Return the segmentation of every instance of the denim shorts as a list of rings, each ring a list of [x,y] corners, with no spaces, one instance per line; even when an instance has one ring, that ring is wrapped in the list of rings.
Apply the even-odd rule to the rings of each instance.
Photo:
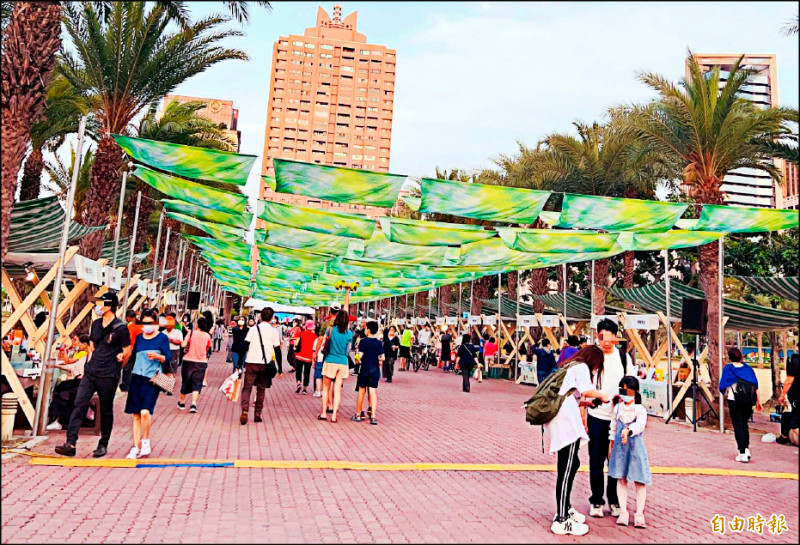
[[[323,362],[319,361],[315,363],[314,372],[314,379],[321,379],[323,378],[322,371],[323,366]]]

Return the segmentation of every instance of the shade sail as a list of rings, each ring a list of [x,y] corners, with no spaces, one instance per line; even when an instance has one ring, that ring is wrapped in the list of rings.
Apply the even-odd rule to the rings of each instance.
[[[719,232],[705,231],[675,230],[660,232],[619,232],[618,244],[627,251],[650,251],[694,247],[706,244],[717,240],[724,234]]]
[[[284,248],[277,247],[270,245],[259,245],[259,258],[260,264],[278,268],[283,268],[294,271],[315,273],[323,270],[327,262],[333,259],[331,256],[319,255],[298,251],[288,251]]]
[[[166,216],[170,218],[195,227],[205,232],[215,238],[222,240],[229,240],[234,242],[241,241],[244,237],[244,231],[241,229],[221,224],[203,221],[182,213],[172,212],[167,212]]]
[[[704,205],[699,220],[691,229],[705,231],[740,232],[761,232],[774,231],[798,227],[798,210],[787,210],[715,205]]]
[[[425,213],[440,213],[491,221],[517,223],[534,223],[550,195],[550,192],[481,184],[421,178],[421,203],[418,211]]]
[[[359,256],[363,254],[365,244],[363,240],[321,233],[274,224],[269,224],[266,228],[266,234],[264,238],[264,243],[281,247],[302,250],[306,250],[334,256]]]
[[[10,228],[8,243],[8,252],[14,253],[31,252],[45,252],[59,249],[61,236],[66,215],[56,196],[14,203],[11,213]],[[69,228],[68,242],[76,241],[94,231],[105,229],[107,225],[95,226],[88,226],[72,221]]]
[[[161,201],[167,211],[182,213],[200,220],[222,224],[243,229],[248,229],[252,221],[253,214],[248,212],[236,213],[209,208],[185,201],[174,199],[162,199]]]
[[[562,211],[556,226],[565,228],[584,229],[599,229],[609,231],[665,231],[674,225],[688,207],[686,203],[678,203],[570,194],[565,194],[562,205]]]
[[[394,206],[406,176],[357,169],[305,163],[275,158],[274,162],[276,183],[276,192],[304,195],[336,202],[367,205],[388,208]]]
[[[273,191],[275,191],[276,187],[276,181],[274,177],[267,176],[263,176],[261,177],[262,181],[266,187]]]
[[[368,239],[372,236],[376,226],[376,221],[362,215],[331,211],[314,208],[260,200],[259,205],[260,209],[258,217],[268,222],[294,228],[351,238]]]
[[[746,331],[765,331],[791,328],[796,327],[798,318],[797,312],[789,312],[760,306],[725,298],[724,307],[724,313],[729,319],[726,326],[727,329]],[[652,285],[632,289],[612,288],[611,292],[626,301],[652,312],[666,312],[666,304],[665,283],[662,281]],[[700,290],[686,286],[673,280],[670,284],[670,311],[673,316],[680,316],[682,312],[682,302],[684,298],[705,298],[704,293]]]
[[[235,184],[241,186],[245,185],[256,156],[143,139],[114,134],[113,137],[123,150],[136,161],[162,171],[168,172],[184,178]]]
[[[425,221],[397,218],[381,217],[380,221],[381,229],[389,241],[408,245],[431,246],[456,246],[489,238],[495,237],[497,233],[485,229],[481,226],[453,224],[443,222]]]
[[[230,259],[245,260],[250,260],[250,245],[243,242],[237,242],[217,239],[209,237],[200,237],[189,235],[181,235],[185,238],[202,249],[212,251],[222,256],[225,256]]]
[[[618,234],[614,233],[599,233],[595,231],[569,230],[497,228],[500,237],[507,247],[513,250],[538,253],[589,252],[609,251],[614,247]]]
[[[413,211],[418,212],[420,208],[421,202],[421,198],[417,197],[407,196],[402,196],[403,202]]]
[[[797,301],[800,299],[800,289],[798,283],[798,277],[753,277],[735,276],[734,278],[744,282],[752,288],[760,292],[771,295],[775,295],[782,298]]]
[[[247,206],[247,196],[232,192],[228,192],[154,171],[145,167],[139,166],[134,170],[133,175],[137,177],[152,187],[170,197],[212,209],[237,213],[244,213]]]
[[[363,254],[364,259],[379,261],[406,263],[425,265],[456,265],[460,260],[460,248],[437,246],[417,246],[390,242],[382,232],[376,231],[366,245]]]

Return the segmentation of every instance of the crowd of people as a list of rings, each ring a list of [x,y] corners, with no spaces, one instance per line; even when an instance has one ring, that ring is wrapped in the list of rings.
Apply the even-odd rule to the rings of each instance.
[[[226,350],[227,361],[242,380],[240,425],[248,425],[252,408],[254,423],[262,422],[266,391],[287,363],[296,380],[295,394],[308,395],[313,374],[313,396],[321,400],[317,420],[338,423],[345,380],[355,374],[355,412],[348,420],[378,425],[378,387],[381,380],[391,384],[395,371],[408,372],[416,351],[435,353],[439,370],[461,372],[463,392],[470,392],[470,378],[482,381],[481,369],[496,360],[503,348],[489,332],[460,334],[447,324],[437,328],[425,324],[416,331],[402,322],[394,324],[357,320],[337,303],[321,321],[294,319],[291,324],[281,325],[272,308],[233,318],[228,327],[208,311],[194,317],[148,309],[126,315],[127,324],[115,316],[119,302],[114,292],[108,292],[96,302],[96,317],[88,335],[72,336],[72,349],[57,365],[67,377],[57,384],[49,411],[48,430],[67,429],[66,441],[55,449],[58,454],[75,456],[78,432],[96,393],[102,434],[93,456],[105,456],[113,427],[113,401],[118,388],[127,393],[124,413],[132,415],[132,445],[127,458],[147,457],[154,451],[149,436],[159,396],[172,396],[154,377],[181,378],[177,409],[197,413],[200,394],[206,385],[210,354]],[[639,379],[633,362],[621,344],[617,324],[605,318],[597,324],[595,345],[572,334],[555,350],[546,339],[519,349],[537,362],[538,387],[525,410],[539,411],[551,454],[556,456],[556,512],[550,529],[556,534],[583,535],[589,531],[586,516],[573,509],[570,499],[582,442],[588,443],[590,500],[589,517],[613,516],[619,525],[629,525],[628,484],[633,482],[635,495],[634,527],[645,528],[646,489],[652,482],[644,437],[648,416],[641,400]],[[748,425],[754,409],[761,410],[757,379],[737,348],[729,348],[719,387],[728,407],[737,446],[736,462],[750,462]],[[797,443],[797,353],[790,359],[780,404],[786,406],[777,443]],[[252,389],[257,389],[251,405]]]

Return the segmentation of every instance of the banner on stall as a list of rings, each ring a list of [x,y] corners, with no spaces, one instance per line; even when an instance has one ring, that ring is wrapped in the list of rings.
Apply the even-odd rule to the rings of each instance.
[[[591,317],[591,324],[590,326],[592,329],[596,329],[598,323],[603,320],[606,319],[610,320],[616,324],[620,323],[617,315],[596,315]]]
[[[539,321],[539,325],[543,327],[547,327],[551,328],[559,326],[559,320],[558,316],[554,315],[543,315]]]
[[[518,315],[517,320],[517,325],[524,327],[535,327],[539,324],[534,315]]]
[[[441,325],[445,323],[445,321],[444,317],[437,317],[436,320],[436,325]]]
[[[470,315],[468,319],[469,326],[470,325],[479,325],[481,322],[481,316],[479,315]]]
[[[651,380],[640,380],[640,389],[642,404],[645,408],[648,414],[658,416],[663,416],[667,409],[667,383]]]
[[[122,290],[122,273],[118,270],[110,266],[106,266],[103,268],[104,276],[104,284],[108,286],[110,289],[117,290]]]
[[[155,283],[150,283],[148,286],[147,290],[147,294],[149,299],[156,299],[157,295],[158,295],[158,291],[157,287]]]
[[[659,317],[655,314],[643,314],[639,315],[630,315],[625,318],[625,328],[635,330],[655,330],[659,329],[660,322]]]
[[[497,316],[493,315],[491,316],[484,316],[483,319],[483,324],[485,325],[489,325],[493,326],[496,325],[497,321]]]
[[[147,287],[148,281],[139,279],[138,281],[137,279],[137,290],[140,296],[143,297],[147,297],[148,291],[147,292]]]
[[[458,323],[458,318],[456,317],[446,317],[445,322],[448,325],[457,325]]]
[[[84,280],[90,284],[95,285],[103,285],[103,273],[102,268],[98,262],[76,254],[74,257],[77,279]]]

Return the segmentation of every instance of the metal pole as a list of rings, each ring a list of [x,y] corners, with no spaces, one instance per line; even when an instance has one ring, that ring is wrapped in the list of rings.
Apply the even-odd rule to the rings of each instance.
[[[187,283],[187,287],[182,308],[182,312],[185,312],[188,305],[188,295],[191,288],[192,280],[192,276],[196,257],[193,251],[190,257],[188,274],[186,279]]]
[[[591,298],[590,321],[590,329],[591,343],[594,344],[594,330],[591,326],[591,320],[594,316],[595,308],[595,263],[593,259],[591,262]]]
[[[131,279],[137,232],[138,228],[140,207],[142,195],[140,190],[137,194],[137,200],[135,212],[133,230],[130,243],[130,248],[128,264],[127,268],[126,289],[123,300],[123,305],[122,318],[124,319],[127,310]]]
[[[441,297],[441,286],[438,287],[437,300],[437,306],[439,310],[438,315],[442,315],[440,314],[442,313],[444,308],[442,304]]]
[[[428,313],[427,317],[430,321],[431,314],[431,310],[432,296],[431,292],[434,291],[429,289],[428,292]]]
[[[118,249],[121,230],[122,217],[124,206],[124,200],[128,171],[124,170],[122,177],[122,181],[117,216],[114,245],[112,260],[112,268],[116,268],[117,264]]]
[[[180,286],[182,279],[187,244],[185,239],[181,239],[179,251],[178,266],[178,273],[176,277],[175,289],[176,291],[176,307],[175,309],[177,313],[180,298]]]
[[[171,227],[168,227],[166,235],[165,242],[164,254],[162,262],[162,267],[157,298],[157,305],[160,305],[162,296],[165,278],[165,271],[168,253],[169,253],[169,243],[171,232]]]
[[[458,313],[458,317],[459,323],[462,319],[462,299],[463,287],[463,283],[459,283]]]
[[[69,239],[69,232],[80,165],[83,141],[87,116],[82,116],[79,123],[77,143],[71,181],[67,196],[66,211],[59,248],[59,264],[52,294],[47,337],[45,351],[42,357],[39,381],[39,388],[35,410],[35,435],[40,435],[45,431],[44,415],[49,406],[50,383],[49,379],[52,374],[52,369],[48,369],[55,333],[55,326],[65,265],[64,259]]]
[[[474,279],[470,281],[470,316],[472,316],[474,301],[473,303],[474,283]]]
[[[153,269],[151,281],[155,284],[158,258],[160,250],[161,235],[162,231],[162,227],[164,216],[164,208],[162,207],[159,220],[155,253],[153,261]]]
[[[515,325],[515,363],[514,379],[516,382],[519,366],[519,343],[520,345],[519,336],[519,325],[518,321]],[[520,309],[520,295],[521,271],[517,270],[516,293],[516,312],[517,320],[519,319]]]
[[[562,266],[563,277],[562,288],[563,307],[564,325],[564,332],[563,337],[565,340],[568,336],[567,313],[567,304],[568,286],[567,265],[565,262]]]
[[[719,238],[718,265],[718,303],[719,307],[718,322],[718,374],[717,378],[721,377],[723,368],[723,355],[725,344],[723,319],[724,315],[723,283],[724,263],[724,243],[725,237],[724,235]],[[724,396],[719,394],[719,410],[720,432],[724,434]]]
[[[501,331],[502,333],[502,323],[501,300],[502,277],[502,273],[498,273],[497,309],[497,315],[496,338],[499,347],[497,354],[496,363],[500,365],[500,359],[503,353],[502,348],[503,345]]]
[[[668,413],[672,412],[672,339],[671,316],[671,289],[669,271],[669,251],[667,248],[664,252],[665,280],[666,311],[667,323],[667,357],[668,361],[667,370],[667,403]]]

